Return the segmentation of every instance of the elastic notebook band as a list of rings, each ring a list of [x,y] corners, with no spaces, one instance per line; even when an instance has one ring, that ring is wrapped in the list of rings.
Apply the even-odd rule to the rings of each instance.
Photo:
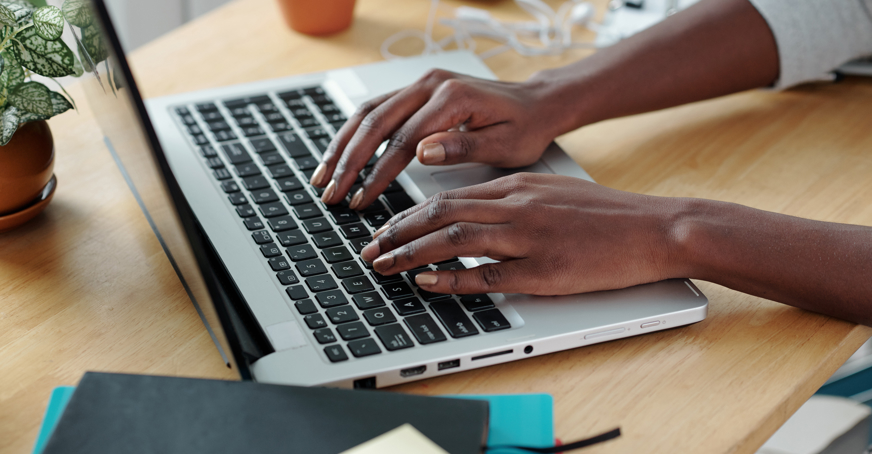
[[[565,445],[542,448],[504,445],[496,446],[488,446],[484,449],[488,451],[496,449],[514,449],[543,454],[555,454],[587,447],[620,437],[621,433],[620,428],[616,428],[608,432],[586,439],[573,442]]]

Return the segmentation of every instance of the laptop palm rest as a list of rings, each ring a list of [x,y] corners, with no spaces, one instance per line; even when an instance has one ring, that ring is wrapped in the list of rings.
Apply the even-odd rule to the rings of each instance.
[[[507,169],[505,168],[497,168],[485,165],[475,164],[465,168],[442,171],[432,173],[431,176],[442,190],[451,190],[459,188],[483,183],[514,174],[524,172],[551,174],[555,173],[540,161],[538,161],[532,165],[524,167]]]

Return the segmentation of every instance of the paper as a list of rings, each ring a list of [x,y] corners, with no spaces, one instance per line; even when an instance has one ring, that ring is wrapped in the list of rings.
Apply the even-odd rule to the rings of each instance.
[[[410,453],[423,454],[448,454],[448,453],[408,423],[403,425],[358,446],[344,452],[341,454],[406,454]]]

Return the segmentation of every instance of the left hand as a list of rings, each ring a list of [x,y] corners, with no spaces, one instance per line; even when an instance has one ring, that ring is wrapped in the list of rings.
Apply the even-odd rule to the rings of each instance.
[[[424,202],[397,215],[375,233],[373,241],[361,253],[363,260],[372,261],[375,271],[388,275],[456,257],[488,257],[501,262],[482,265],[469,270],[425,272],[417,275],[416,283],[427,291],[450,294],[495,293],[521,293],[543,295],[570,294],[627,287],[678,276],[669,260],[670,219],[675,199],[647,196],[619,191],[571,177],[522,173],[502,178],[483,184],[440,193]]]

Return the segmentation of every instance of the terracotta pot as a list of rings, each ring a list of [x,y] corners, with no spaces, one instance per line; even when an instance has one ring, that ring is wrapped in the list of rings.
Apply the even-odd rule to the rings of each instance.
[[[278,0],[281,9],[287,23],[292,29],[301,33],[312,35],[326,35],[341,31],[349,27],[352,22],[355,0]]]
[[[8,144],[0,147],[0,216],[5,216],[23,209],[36,200],[38,196],[51,179],[54,161],[54,151],[52,134],[46,121],[27,122],[20,126]]]

